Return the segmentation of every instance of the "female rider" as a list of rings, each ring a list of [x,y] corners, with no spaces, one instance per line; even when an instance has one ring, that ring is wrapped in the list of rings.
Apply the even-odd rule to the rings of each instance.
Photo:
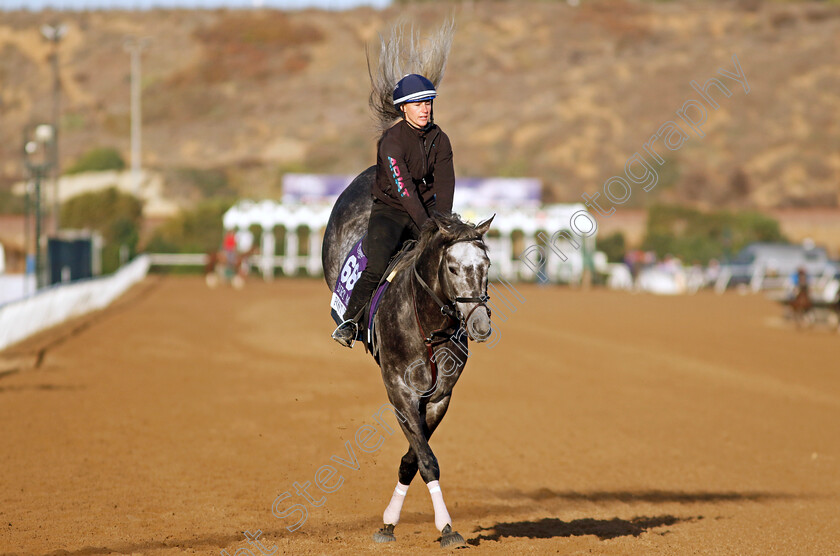
[[[365,239],[362,246],[368,260],[367,265],[354,287],[342,322],[331,335],[335,340],[346,347],[352,347],[360,327],[364,325],[362,312],[387,267],[389,260],[400,248],[404,239],[417,238],[424,224],[435,211],[445,214],[451,213],[455,184],[451,145],[448,137],[433,121],[432,101],[437,95],[432,81],[421,75],[409,73],[398,82],[393,92],[393,104],[401,113],[402,119],[383,133],[378,143],[376,175],[372,189],[373,203]]]

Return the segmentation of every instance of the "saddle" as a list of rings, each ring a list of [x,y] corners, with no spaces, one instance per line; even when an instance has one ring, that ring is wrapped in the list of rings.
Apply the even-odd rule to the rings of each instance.
[[[413,249],[417,242],[413,239],[405,241],[399,251],[392,256],[386,269],[371,297],[366,304],[363,310],[364,317],[360,325],[356,340],[363,342],[366,352],[371,352],[378,364],[378,335],[375,325],[375,316],[385,292],[396,274],[395,267],[403,257]],[[353,247],[347,255],[341,268],[331,300],[331,316],[338,326],[346,319],[345,313],[347,304],[356,282],[367,265],[367,259],[362,248],[363,237]]]

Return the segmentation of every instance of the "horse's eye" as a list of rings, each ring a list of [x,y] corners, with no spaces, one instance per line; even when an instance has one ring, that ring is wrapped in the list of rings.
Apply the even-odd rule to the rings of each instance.
[[[457,267],[453,265],[449,265],[448,268],[449,272],[454,273],[452,274],[457,274]]]

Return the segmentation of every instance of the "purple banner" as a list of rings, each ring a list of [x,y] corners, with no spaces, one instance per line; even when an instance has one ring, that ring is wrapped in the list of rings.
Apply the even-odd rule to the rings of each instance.
[[[333,202],[353,180],[355,176],[339,175],[295,174],[283,174],[283,188],[282,203],[314,203]]]
[[[501,205],[507,208],[520,207],[538,207],[541,202],[541,180],[534,178],[457,178],[453,203],[456,211],[461,207],[489,207]]]
[[[502,205],[506,207],[538,207],[541,201],[541,180],[534,178],[457,178],[453,205],[456,211],[464,207],[481,207]],[[294,174],[284,174],[282,203],[332,203],[351,182],[355,176],[342,175]]]

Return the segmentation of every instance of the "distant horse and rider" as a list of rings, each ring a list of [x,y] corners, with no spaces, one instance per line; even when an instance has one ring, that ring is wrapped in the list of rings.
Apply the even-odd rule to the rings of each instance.
[[[442,547],[464,546],[464,538],[454,531],[440,485],[440,468],[429,441],[448,409],[454,387],[462,373],[469,354],[468,340],[486,341],[492,332],[487,293],[489,260],[484,239],[493,218],[474,226],[451,212],[454,176],[451,172],[451,148],[447,137],[433,122],[432,104],[445,69],[454,27],[451,22],[443,25],[424,50],[415,32],[406,33],[397,25],[388,40],[382,39],[378,66],[370,71],[372,87],[370,105],[383,131],[377,163],[358,175],[336,201],[324,235],[322,257],[325,279],[333,294],[332,312],[338,326],[332,337],[349,348],[360,339],[378,363],[389,399],[409,445],[399,465],[397,485],[383,514],[383,526],[373,535],[376,542],[395,542],[394,533],[408,488],[418,471],[428,488]]]
[[[230,230],[225,233],[221,250],[210,251],[206,255],[206,260],[204,269],[205,281],[208,287],[215,288],[220,282],[229,283],[236,289],[243,289],[248,270],[248,260],[256,251],[256,247],[249,241],[245,250],[241,250],[234,231]]]
[[[834,326],[836,331],[840,332],[840,288],[836,278],[826,286],[822,294],[815,299],[809,283],[807,271],[803,268],[798,268],[793,283],[793,295],[782,301],[788,308],[797,329],[813,326],[819,319],[819,314],[835,320]]]
[[[813,304],[810,297],[807,274],[804,269],[797,270],[797,278],[795,288],[795,295],[790,301],[790,306],[795,324],[798,330],[804,324],[811,324],[814,320],[810,313],[813,307]]]

